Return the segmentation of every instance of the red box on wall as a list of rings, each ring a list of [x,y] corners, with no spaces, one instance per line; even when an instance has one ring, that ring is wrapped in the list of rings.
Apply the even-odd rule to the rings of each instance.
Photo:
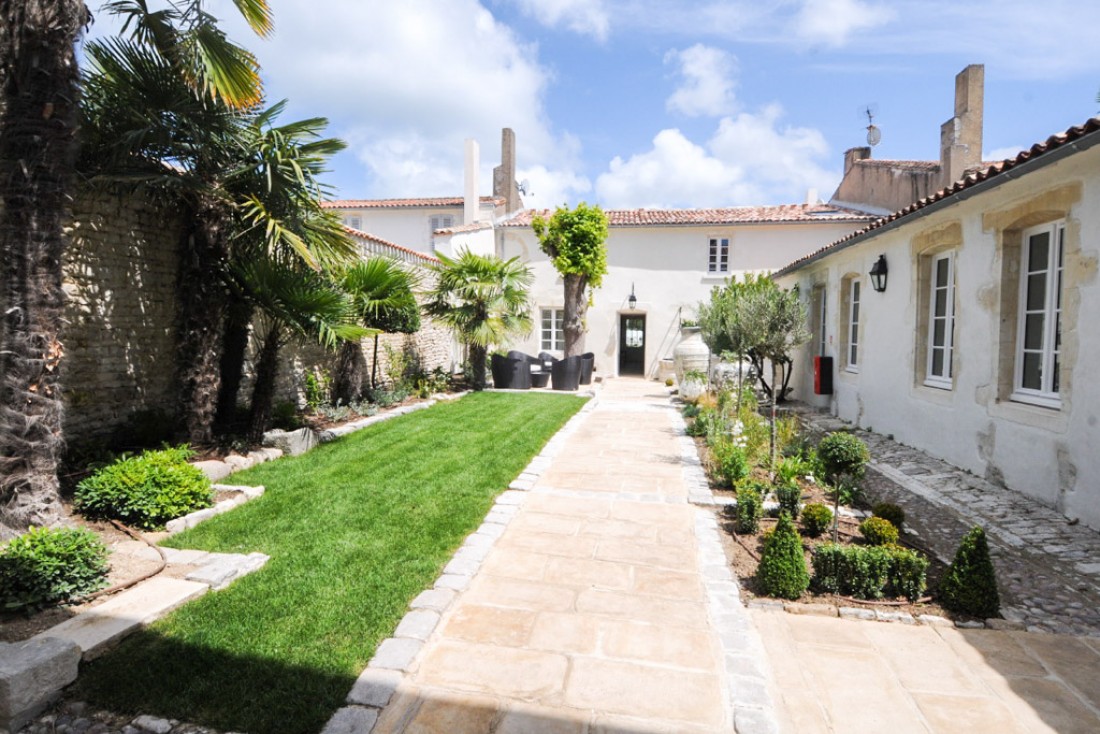
[[[814,356],[814,393],[820,395],[829,395],[833,393],[833,358],[826,356]]]

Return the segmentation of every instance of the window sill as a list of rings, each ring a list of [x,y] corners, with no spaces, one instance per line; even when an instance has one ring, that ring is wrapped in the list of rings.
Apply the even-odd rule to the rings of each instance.
[[[942,380],[934,378],[927,378],[923,383],[924,387],[945,391],[953,391],[953,383],[949,380]]]
[[[851,374],[859,374],[860,370],[858,365],[845,365],[843,372]]]
[[[1045,395],[1029,393],[1014,392],[1008,397],[1011,402],[1021,403],[1054,410],[1061,410],[1062,404],[1060,396],[1056,395]]]

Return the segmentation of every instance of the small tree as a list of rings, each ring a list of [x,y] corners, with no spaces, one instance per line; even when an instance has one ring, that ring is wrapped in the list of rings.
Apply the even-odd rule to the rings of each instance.
[[[810,581],[800,537],[788,513],[782,512],[775,529],[766,535],[760,563],[757,569],[756,577],[762,591],[767,595],[789,599],[797,599],[808,586]]]
[[[838,513],[840,493],[840,483],[845,476],[854,481],[860,479],[863,475],[870,456],[866,444],[853,434],[846,432],[835,432],[826,436],[820,443],[817,449],[818,458],[834,491],[834,513],[833,540],[837,543],[838,533]]]
[[[607,250],[605,242],[608,235],[608,219],[599,206],[590,206],[582,201],[574,210],[558,207],[548,222],[541,215],[534,218],[532,226],[539,240],[541,250],[549,256],[552,263],[564,280],[564,313],[563,318],[564,354],[567,358],[583,353],[584,321],[589,302],[588,288],[597,289],[607,271]]]
[[[437,278],[436,286],[429,291],[424,312],[449,327],[468,348],[474,390],[482,390],[485,386],[485,368],[488,349],[513,337],[529,334],[533,326],[528,299],[528,289],[532,281],[531,271],[515,257],[506,261],[496,257],[476,255],[464,250],[454,259],[438,254],[441,263],[433,268]]]
[[[984,530],[979,526],[974,526],[963,539],[953,561],[940,585],[939,598],[947,608],[982,618],[996,617],[999,613],[999,597],[994,570]]]

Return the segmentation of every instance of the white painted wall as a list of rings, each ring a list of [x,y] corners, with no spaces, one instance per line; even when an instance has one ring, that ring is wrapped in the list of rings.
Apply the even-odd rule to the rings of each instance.
[[[632,285],[638,300],[637,311],[646,315],[646,375],[656,377],[659,359],[670,358],[679,338],[679,318],[694,319],[697,303],[708,298],[711,288],[722,285],[728,277],[750,271],[772,271],[856,229],[852,224],[818,222],[776,225],[611,227],[608,241],[608,272],[600,289],[596,290],[587,318],[586,350],[595,353],[597,374],[616,375],[618,371],[620,313],[627,312]],[[541,308],[562,308],[564,301],[562,281],[545,255],[540,251],[534,232],[525,228],[501,228],[500,233],[501,254],[507,258],[517,256],[532,267],[536,279],[531,293],[536,325],[532,335],[512,346],[535,355],[540,349],[539,317]],[[708,275],[708,244],[711,237],[729,237],[731,249],[729,274]]]
[[[809,345],[796,357],[795,397],[829,407],[834,414],[923,450],[978,475],[994,478],[1100,530],[1100,382],[1094,375],[1100,360],[1100,284],[1096,281],[1100,249],[1100,145],[977,195],[824,258],[780,279],[784,288],[797,284],[808,303],[814,284],[826,283],[829,299],[827,353],[837,360],[833,397],[814,397]],[[1018,275],[1002,281],[1001,231],[990,216],[1032,207],[1032,219],[1058,216],[1046,202],[1075,184],[1081,187],[1080,199],[1070,206],[1067,227],[1062,407],[1056,410],[1013,402],[997,382],[1015,368],[1000,350],[1003,288],[1018,288]],[[921,335],[917,333],[919,297],[917,264],[910,251],[921,237],[953,222],[961,224],[962,242],[956,261],[956,366],[950,391],[923,386],[924,365],[916,365]],[[849,272],[860,274],[864,285],[860,368],[858,374],[845,373],[839,348],[841,329],[839,281]],[[886,293],[874,293],[866,275],[881,252],[889,259],[889,279]]]
[[[347,225],[350,217],[359,217],[361,222],[360,231],[421,252],[428,253],[432,252],[432,236],[431,221],[433,216],[450,215],[453,219],[453,226],[463,225],[464,207],[460,204],[452,207],[429,206],[424,207],[364,208],[339,208],[338,212]],[[496,210],[492,204],[481,202],[478,217],[480,221],[493,222]]]
[[[492,226],[474,231],[439,235],[434,238],[433,251],[449,257],[453,257],[463,250],[476,254],[486,256],[494,256],[496,248],[494,231]]]

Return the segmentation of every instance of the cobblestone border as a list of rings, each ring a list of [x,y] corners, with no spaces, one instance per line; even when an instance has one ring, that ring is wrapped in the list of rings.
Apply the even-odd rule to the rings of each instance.
[[[550,440],[498,497],[478,529],[468,536],[444,568],[432,587],[420,593],[410,604],[410,608],[398,624],[393,636],[382,641],[367,666],[357,679],[346,699],[347,705],[335,711],[321,734],[369,734],[405,676],[413,670],[430,637],[436,630],[443,614],[461,591],[467,588],[501,535],[526,499],[527,494],[561,451],[566,439],[575,432],[600,401],[593,391],[593,396]]]

